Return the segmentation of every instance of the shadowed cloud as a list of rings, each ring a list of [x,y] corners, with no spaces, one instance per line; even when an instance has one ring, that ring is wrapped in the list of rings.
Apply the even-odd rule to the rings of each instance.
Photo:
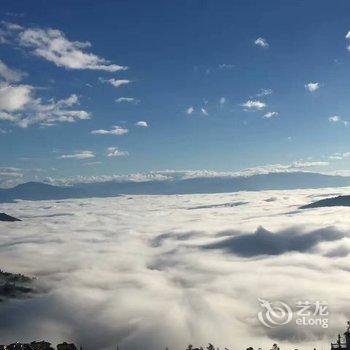
[[[303,233],[297,228],[291,228],[277,233],[273,233],[261,227],[259,227],[254,234],[245,234],[225,239],[214,243],[208,244],[203,247],[206,249],[222,249],[234,254],[245,257],[252,257],[260,255],[278,255],[293,251],[298,252],[310,252],[318,243],[338,240],[344,237],[344,234],[331,227],[317,230],[307,233]]]

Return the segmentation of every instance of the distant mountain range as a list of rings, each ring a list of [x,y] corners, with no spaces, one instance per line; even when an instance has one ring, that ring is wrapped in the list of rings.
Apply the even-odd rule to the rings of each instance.
[[[105,197],[116,196],[125,194],[130,195],[145,194],[158,195],[219,193],[243,191],[276,190],[336,187],[350,186],[350,177],[336,176],[307,172],[286,172],[284,173],[276,173],[262,174],[247,176],[224,176],[202,177],[145,181],[141,182],[133,181],[124,181],[122,182],[114,181],[76,184],[72,186],[55,186],[44,183],[36,182],[28,182],[9,189],[0,189],[0,202],[10,202],[17,199],[28,200],[56,200],[74,198]]]

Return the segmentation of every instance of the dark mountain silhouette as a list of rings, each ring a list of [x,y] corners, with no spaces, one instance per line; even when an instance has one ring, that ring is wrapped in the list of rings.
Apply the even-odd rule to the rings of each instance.
[[[343,206],[350,206],[350,196],[348,195],[346,196],[340,196],[329,198],[324,199],[299,207],[302,209],[317,208],[324,207]]]
[[[24,298],[30,297],[36,291],[32,288],[31,284],[33,281],[33,279],[28,277],[21,274],[15,274],[7,272],[0,270],[0,302],[11,299],[15,299]]]
[[[60,199],[73,198],[78,197],[82,195],[82,190],[78,190],[73,187],[66,187],[54,186],[47,184],[39,182],[26,182],[28,183],[21,184],[15,187],[8,189],[0,189],[0,201],[11,201],[15,199],[32,200],[43,200]]]
[[[7,213],[0,213],[0,221],[5,221],[10,222],[21,221],[21,220],[6,214]]]
[[[204,177],[172,179],[161,181],[148,181],[140,182],[130,181],[118,182],[114,181],[79,184],[72,186],[53,186],[48,184],[36,182],[28,182],[9,189],[0,189],[0,202],[10,202],[17,199],[32,200],[54,200],[74,198],[103,197],[117,196],[125,194],[130,195],[148,194],[155,195],[222,193],[228,192],[270,190],[297,189],[316,188],[337,187],[350,186],[350,177],[336,176],[305,172],[290,172],[288,173],[277,173],[263,174],[248,176],[226,177]]]

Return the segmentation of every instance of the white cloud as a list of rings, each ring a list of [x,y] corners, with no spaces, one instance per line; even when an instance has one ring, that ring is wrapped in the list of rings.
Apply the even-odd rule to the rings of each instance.
[[[117,88],[121,86],[126,85],[131,83],[131,80],[125,79],[113,79],[115,78],[107,79],[99,78],[100,81],[104,83],[108,83]]]
[[[315,171],[315,169],[327,167],[330,163],[326,161],[297,161],[287,164],[273,164],[243,169],[238,171],[222,172],[207,170],[172,170],[154,171],[147,173],[142,173],[122,175],[81,176],[78,176],[70,178],[60,178],[62,179],[48,178],[44,180],[47,182],[56,185],[71,185],[79,183],[89,183],[115,181],[116,182],[134,182],[157,181],[166,181],[181,180],[201,178],[226,178],[247,177],[255,175],[259,175],[275,173],[287,173],[311,171]]]
[[[252,110],[261,110],[267,107],[267,104],[264,102],[257,100],[249,100],[242,104],[242,105],[245,109]]]
[[[122,342],[124,349],[184,349],[188,342],[194,342],[194,347],[204,346],[209,341],[221,348],[244,349],[248,347],[270,349],[273,342],[281,342],[284,348],[291,349],[327,348],[331,339],[345,328],[348,310],[348,255],[350,243],[347,235],[350,225],[348,208],[331,208],[307,210],[298,210],[299,206],[339,191],[328,189],[307,190],[246,192],[231,194],[164,196],[124,196],[107,198],[61,201],[35,202],[21,201],[9,204],[8,209],[19,217],[26,217],[24,222],[6,226],[6,233],[0,236],[1,265],[37,278],[36,285],[50,291],[38,298],[22,300],[20,309],[16,303],[7,303],[0,311],[1,318],[6,320],[1,328],[2,334],[18,340],[28,333],[34,340],[44,334],[47,339],[67,339],[97,349],[112,349]],[[259,324],[256,314],[262,310],[257,300],[262,297],[272,301],[282,300],[297,311],[296,301],[327,301],[329,305],[329,328],[324,329],[316,326],[299,327],[293,322],[271,330]],[[314,245],[303,252],[295,251],[276,252],[275,239],[269,235],[271,242],[265,242],[266,232],[260,226],[272,232],[277,240],[289,235],[307,241],[314,238]],[[275,253],[249,257],[241,257],[228,249],[236,241],[245,242],[245,236],[254,243],[245,245],[258,251],[262,248],[256,242],[256,236]],[[214,250],[203,247],[218,243],[222,244]],[[344,255],[332,256],[341,247]],[[236,209],[229,206],[236,203],[245,203]],[[336,291],[329,276],[337,282]],[[320,237],[335,237],[327,242]],[[349,194],[349,189],[343,188],[343,194]],[[205,209],[191,210],[202,205]],[[319,236],[311,234],[319,229]],[[46,254],[32,254],[39,250]]]
[[[58,159],[85,159],[94,158],[95,156],[94,152],[87,150],[83,151],[82,151],[71,154],[65,154],[58,157]]]
[[[226,98],[225,97],[221,97],[219,101],[220,104],[222,105],[226,103]]]
[[[17,82],[21,80],[26,74],[22,72],[16,70],[10,69],[1,59],[0,62],[0,77],[2,77],[8,82]]]
[[[350,40],[350,32],[349,30],[345,37],[347,40]],[[350,51],[350,45],[348,45],[347,48],[348,51]]]
[[[310,92],[314,92],[320,88],[320,83],[316,82],[310,82],[305,85],[305,89],[309,91]]]
[[[30,85],[11,85],[5,82],[2,83],[0,83],[0,111],[6,111],[11,112],[21,110],[31,99],[31,93],[33,89]]]
[[[268,42],[266,41],[267,40],[261,37],[257,38],[254,42],[254,44],[263,48],[268,48],[269,46]]]
[[[349,124],[349,122],[348,121],[344,120],[339,116],[335,116],[337,115],[333,116],[332,116],[328,118],[329,122],[334,123],[340,123],[344,125],[346,128]]]
[[[61,30],[53,29],[25,28],[12,24],[5,24],[6,32],[2,36],[4,41],[13,43],[29,50],[35,55],[53,63],[57,66],[69,69],[80,69],[99,70],[113,72],[127,69],[127,67],[114,64],[109,61],[94,54],[86,51],[92,45],[88,42],[69,41]]]
[[[201,112],[203,115],[208,116],[209,114],[207,110],[208,109],[202,108],[201,107]]]
[[[111,147],[107,148],[107,156],[110,157],[121,157],[128,156],[129,154],[129,152],[120,150],[116,147]]]
[[[139,127],[143,127],[147,128],[149,126],[147,122],[145,121],[138,121],[135,125]]]
[[[120,136],[128,133],[129,131],[128,129],[120,127],[121,126],[112,126],[114,127],[110,130],[100,129],[91,131],[92,134],[105,135],[113,135]]]
[[[186,114],[191,115],[194,111],[194,107],[190,106],[186,111]]]
[[[13,115],[9,113],[2,111],[0,111],[0,120],[14,122],[18,121],[17,120],[17,118]]]
[[[116,99],[115,102],[120,103],[131,103],[138,104],[140,101],[137,99],[130,97],[120,97]]]
[[[78,97],[74,94],[66,99],[56,101],[52,99],[47,103],[45,103],[39,98],[35,99],[32,95],[33,87],[26,85],[10,85],[6,83],[0,83],[0,119],[12,122],[23,128],[25,128],[32,124],[35,124],[39,123],[47,126],[63,122],[74,122],[78,120],[83,120],[90,119],[91,115],[87,112],[83,110],[76,110],[70,108],[79,103]]]
[[[276,117],[280,114],[277,112],[269,112],[265,114],[264,114],[263,118],[267,119],[275,117]]]
[[[272,89],[261,89],[259,93],[255,95],[258,97],[262,97],[270,95],[274,92],[273,91]]]
[[[227,69],[227,70],[235,68],[235,65],[231,64],[227,64],[223,63],[224,64],[219,64],[219,68],[222,69]]]
[[[347,158],[349,158],[350,156],[350,152],[345,152],[343,153],[334,153],[333,155],[329,156],[329,159],[332,160],[341,160]]]

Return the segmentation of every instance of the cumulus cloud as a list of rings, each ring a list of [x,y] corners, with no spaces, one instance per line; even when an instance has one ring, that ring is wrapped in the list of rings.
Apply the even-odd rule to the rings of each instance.
[[[63,122],[74,122],[78,120],[83,120],[90,119],[91,115],[86,111],[71,108],[75,105],[80,104],[77,95],[73,94],[66,99],[55,101],[53,98],[46,103],[40,98],[35,98],[33,95],[34,87],[27,85],[10,85],[7,83],[0,83],[0,120],[11,121],[20,127],[25,128],[32,124],[52,125]]]
[[[269,349],[274,341],[283,341],[284,348],[325,348],[337,333],[343,329],[349,310],[348,286],[350,282],[347,252],[338,247],[348,248],[350,220],[346,208],[331,208],[302,211],[297,209],[301,204],[309,203],[310,196],[328,195],[333,189],[312,190],[252,192],[204,195],[168,196],[122,196],[111,199],[83,199],[59,201],[20,202],[3,204],[3,210],[25,220],[8,226],[0,238],[0,263],[3,269],[37,277],[36,287],[47,292],[36,298],[14,303],[3,304],[0,310],[0,335],[4,342],[14,339],[35,339],[44,337],[54,343],[67,339],[85,347],[110,350],[115,348],[116,344],[126,350],[142,348],[146,350],[166,348],[184,349],[187,344],[204,345],[210,341],[219,347],[243,349],[249,347]],[[326,300],[329,305],[329,328],[325,329],[316,326],[299,327],[293,322],[271,330],[258,323],[257,313],[262,310],[257,298],[288,303],[296,312],[296,301]],[[189,207],[209,205],[213,203],[227,203],[232,201],[247,202],[238,209],[234,207],[210,207],[199,210],[183,210]],[[232,254],[226,241],[225,248],[206,249],[202,247],[231,239],[236,251],[241,244],[243,254]],[[247,240],[252,239],[256,242],[255,232],[260,225],[272,233],[262,233],[263,246],[248,247]],[[330,278],[338,283],[336,291]],[[281,235],[286,237],[287,243],[281,241]],[[267,201],[272,195],[275,201]],[[344,193],[350,193],[345,187]]]
[[[149,126],[147,122],[145,121],[138,121],[135,125],[139,127],[142,127],[147,128]]]
[[[8,82],[19,82],[26,74],[17,70],[10,69],[1,59],[0,61],[0,76]]]
[[[116,147],[111,147],[107,148],[107,156],[110,157],[121,157],[128,156],[129,154],[129,152],[120,150]]]
[[[31,99],[31,94],[33,87],[26,85],[11,85],[5,82],[0,83],[0,111],[4,111],[11,112],[21,110]]]
[[[260,47],[264,48],[268,48],[269,46],[269,45],[266,39],[265,39],[261,37],[257,38],[254,42],[254,44]]]
[[[58,157],[58,159],[85,159],[94,158],[95,156],[94,152],[88,150],[84,150],[84,151],[77,152],[72,154],[65,154]]]
[[[113,128],[109,130],[101,129],[93,130],[92,129],[91,134],[104,135],[112,135],[119,136],[127,134],[129,131],[128,129],[118,126],[113,126]]]
[[[267,107],[267,105],[266,103],[259,100],[249,100],[242,104],[242,106],[247,110],[261,110]]]
[[[62,31],[56,29],[26,28],[10,23],[4,23],[5,30],[2,36],[4,42],[16,45],[28,50],[35,55],[53,63],[57,66],[69,69],[80,69],[99,70],[113,72],[127,69],[127,67],[114,64],[107,60],[92,53],[87,51],[92,45],[88,42],[72,41],[68,39]]]
[[[115,100],[118,103],[129,103],[138,104],[140,101],[134,98],[130,97],[119,97],[119,98]]]
[[[309,91],[309,92],[313,92],[317,91],[320,87],[320,83],[316,82],[310,82],[305,85],[305,89]]]
[[[104,83],[108,83],[113,86],[117,88],[121,86],[130,84],[131,82],[131,80],[125,79],[113,79],[115,78],[107,79],[99,78],[100,81]]]
[[[341,119],[343,118],[339,116],[334,115],[336,116],[332,116],[328,118],[329,122],[334,123],[338,123],[343,124],[346,128],[349,124],[349,122],[345,120]]]
[[[280,114],[277,112],[266,112],[268,113],[264,114],[263,118],[268,119],[273,118],[278,116]]]

